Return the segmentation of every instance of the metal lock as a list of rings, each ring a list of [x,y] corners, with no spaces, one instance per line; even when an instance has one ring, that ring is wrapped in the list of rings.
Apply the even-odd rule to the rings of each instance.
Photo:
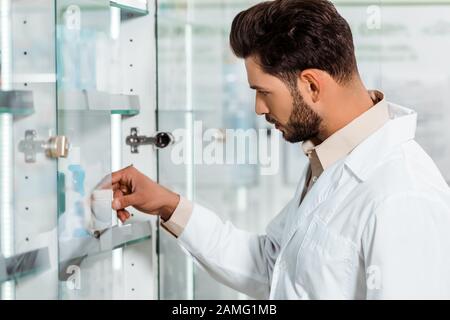
[[[45,149],[46,155],[51,158],[65,158],[68,156],[69,148],[69,144],[68,140],[66,136],[54,136],[56,137],[51,137],[46,144]]]
[[[69,151],[69,142],[67,136],[56,136],[50,137],[47,141],[41,140],[35,140],[37,135],[35,130],[27,130],[25,133],[25,139],[19,143],[19,151],[25,154],[25,163],[32,163],[36,162],[36,153],[45,153],[47,157],[54,158],[67,158]]]
[[[145,145],[152,145],[159,149],[165,148],[169,145],[174,143],[174,138],[172,134],[167,132],[161,132],[157,133],[154,137],[142,136],[138,136],[138,128],[131,128],[130,135],[126,139],[126,144],[131,147],[131,153],[139,153],[138,146]]]

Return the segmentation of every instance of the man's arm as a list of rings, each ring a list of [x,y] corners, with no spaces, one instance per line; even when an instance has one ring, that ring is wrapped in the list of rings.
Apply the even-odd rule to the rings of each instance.
[[[194,204],[152,181],[133,167],[129,167],[113,174],[112,178],[114,193],[113,209],[117,210],[118,214],[122,221],[126,220],[129,216],[125,207],[132,206],[145,213],[161,215],[162,226],[177,238],[178,243],[189,252],[196,262],[200,265],[217,280],[237,290],[256,298],[268,298],[270,287],[270,275],[279,251],[279,238],[282,234],[283,214],[279,215],[269,226],[267,230],[267,235],[254,235],[235,227],[229,222],[223,223],[216,214],[200,205]]]
[[[188,218],[180,216],[187,212],[177,211],[173,214],[177,221],[187,221],[186,225],[180,229],[181,223],[175,223],[177,229],[173,230],[166,226],[169,221],[161,224],[171,233],[176,236],[179,244],[190,253],[196,262],[216,280],[234,289],[256,298],[267,299],[269,295],[272,270],[279,251],[279,238],[282,234],[282,228],[287,208],[269,224],[266,235],[256,235],[237,228],[230,222],[224,222],[213,212],[197,204],[189,205],[187,199],[181,198],[180,205],[192,210]]]

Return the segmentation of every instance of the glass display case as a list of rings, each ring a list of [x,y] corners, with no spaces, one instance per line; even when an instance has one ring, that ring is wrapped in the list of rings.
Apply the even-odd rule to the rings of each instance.
[[[46,0],[20,1],[2,0],[0,8],[1,15],[0,150],[1,203],[0,232],[1,245],[0,266],[1,299],[82,299],[155,298],[156,257],[154,239],[155,219],[135,215],[127,224],[120,223],[111,208],[112,190],[108,190],[111,172],[133,162],[138,165],[157,156],[152,149],[144,150],[138,155],[132,155],[125,138],[132,128],[154,121],[155,97],[154,93],[155,81],[149,82],[145,89],[129,78],[146,78],[155,72],[154,60],[144,64],[134,56],[136,48],[151,58],[154,48],[154,36],[146,37],[141,30],[154,28],[154,20],[149,14],[146,1],[68,0]],[[156,176],[156,170],[148,165],[144,170],[146,174]],[[137,276],[132,270],[142,273]]]

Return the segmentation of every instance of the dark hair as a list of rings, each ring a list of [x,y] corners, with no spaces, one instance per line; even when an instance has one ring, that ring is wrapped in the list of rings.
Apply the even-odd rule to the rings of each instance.
[[[344,83],[350,80],[357,69],[352,33],[347,22],[337,11],[333,4],[327,0],[274,0],[260,3],[238,14],[233,21],[230,36],[230,44],[235,55],[241,58],[246,58],[253,55],[259,58],[259,63],[265,72],[286,80],[296,78],[299,72],[309,68],[320,69],[330,74],[337,82]]]

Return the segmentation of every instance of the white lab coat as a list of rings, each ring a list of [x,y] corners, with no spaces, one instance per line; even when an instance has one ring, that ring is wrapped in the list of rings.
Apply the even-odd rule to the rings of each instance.
[[[389,103],[390,120],[380,129],[359,145],[346,157],[325,170],[299,206],[301,191],[305,181],[306,169],[300,180],[294,197],[267,227],[265,235],[252,234],[236,228],[229,222],[223,223],[215,213],[196,204],[189,222],[177,241],[201,266],[220,282],[256,298],[267,299],[345,299],[450,298],[450,190],[434,163],[414,139],[417,116],[414,111]]]

